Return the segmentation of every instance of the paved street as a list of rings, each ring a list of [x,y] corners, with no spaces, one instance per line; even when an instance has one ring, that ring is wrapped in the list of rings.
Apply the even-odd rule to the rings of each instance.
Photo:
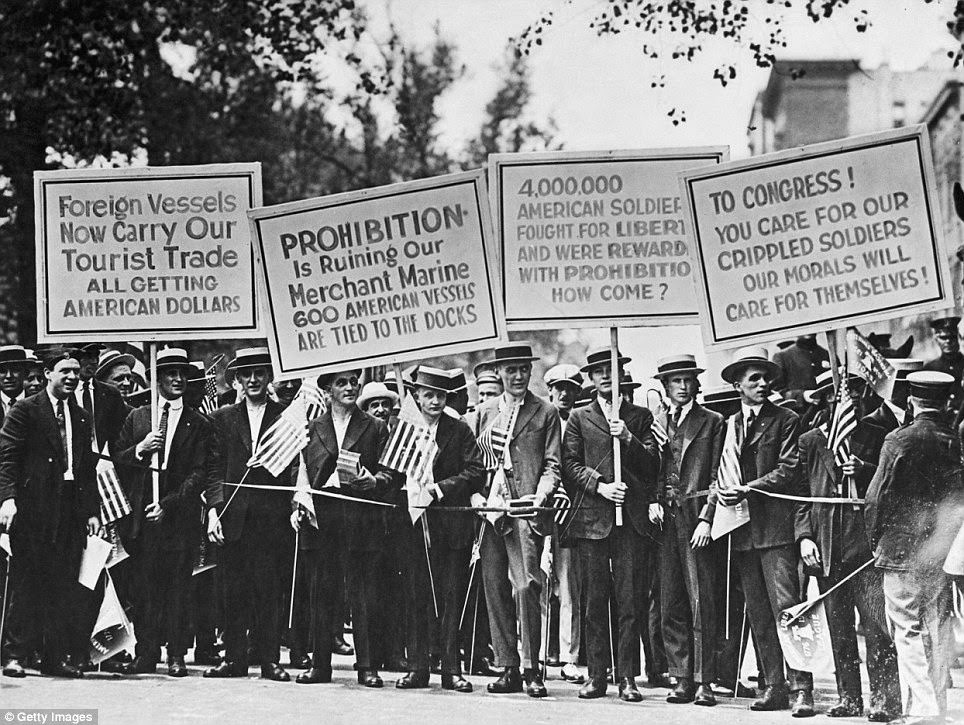
[[[54,680],[33,675],[19,681],[0,677],[0,711],[7,708],[98,708],[100,724],[195,722],[267,723],[296,721],[359,725],[367,723],[449,723],[469,720],[503,725],[525,723],[604,722],[608,724],[649,722],[664,725],[795,722],[788,713],[754,714],[747,711],[748,700],[721,699],[717,707],[708,710],[689,705],[670,705],[665,702],[666,689],[642,689],[644,702],[632,705],[617,701],[614,687],[605,701],[581,701],[576,698],[577,687],[555,678],[559,670],[550,670],[549,699],[535,702],[524,695],[496,696],[483,693],[487,678],[472,677],[476,692],[465,696],[441,691],[438,678],[433,674],[431,690],[404,692],[393,689],[398,673],[382,673],[387,684],[384,690],[368,690],[355,684],[351,657],[336,657],[335,683],[328,685],[300,686],[293,683],[271,683],[260,681],[254,667],[248,680],[211,681],[200,678],[202,668],[190,666],[191,677],[174,682],[164,674],[131,678],[94,673],[82,681]],[[818,676],[817,706],[822,712],[835,700],[831,673]],[[952,721],[964,723],[964,688],[950,691]],[[832,720],[820,714],[810,722],[867,722],[864,718]],[[964,684],[964,670],[953,671],[958,684]]]

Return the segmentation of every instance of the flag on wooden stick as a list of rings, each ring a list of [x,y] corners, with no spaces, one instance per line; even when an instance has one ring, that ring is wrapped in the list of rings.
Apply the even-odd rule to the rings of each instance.
[[[122,488],[112,461],[105,457],[107,449],[106,444],[103,453],[96,466],[96,476],[100,500],[101,520],[102,524],[111,524],[131,513],[131,506]]]
[[[291,463],[295,456],[308,445],[308,436],[305,401],[296,397],[292,402],[266,431],[258,442],[256,449],[248,463],[248,467],[261,466],[274,476],[280,475]]]
[[[857,427],[857,411],[853,400],[848,391],[846,372],[845,370],[840,383],[828,434],[829,448],[833,453],[835,461],[840,466],[844,465],[850,457],[849,437]]]
[[[381,465],[392,470],[405,474],[407,478],[420,482],[431,479],[434,460],[438,452],[438,448],[431,431],[425,423],[421,413],[411,395],[406,395],[399,414],[397,424],[385,448],[380,461]]]

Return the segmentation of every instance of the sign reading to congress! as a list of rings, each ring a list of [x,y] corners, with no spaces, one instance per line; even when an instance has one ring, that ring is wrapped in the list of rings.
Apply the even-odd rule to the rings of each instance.
[[[355,366],[405,361],[493,346],[504,337],[503,315],[495,289],[492,248],[483,171],[474,171],[252,210],[249,215],[268,306],[269,336],[276,376],[292,377]]]
[[[254,270],[246,210],[261,203],[260,163],[201,166],[44,171],[35,173],[37,248],[38,332],[39,341],[116,341],[226,337],[261,337],[256,300]]]
[[[696,324],[697,312],[677,175],[680,170],[721,163],[729,154],[725,147],[631,151],[498,154],[490,156],[492,199],[499,234],[504,301],[509,329],[523,329],[588,326]]]
[[[704,339],[708,346],[721,348],[764,342],[946,308],[953,304],[947,255],[939,228],[930,150],[923,125],[816,145],[680,174],[681,188],[685,197]]]

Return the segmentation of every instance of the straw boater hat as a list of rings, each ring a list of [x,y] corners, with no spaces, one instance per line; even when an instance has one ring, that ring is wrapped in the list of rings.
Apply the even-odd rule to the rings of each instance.
[[[33,349],[25,349],[26,359],[26,363],[31,367],[35,366],[42,367],[43,364]]]
[[[602,365],[609,364],[611,360],[611,348],[608,346],[593,349],[587,356],[587,363],[581,368],[581,372],[590,373],[593,368]],[[617,351],[618,366],[622,366],[632,361],[630,357],[624,356]]]
[[[254,348],[239,349],[236,353],[235,358],[228,365],[225,376],[228,380],[228,371],[230,371],[232,377],[238,371],[242,369],[248,369],[258,367],[265,367],[271,370],[271,360],[270,353],[267,347],[256,347]]]
[[[496,366],[512,362],[533,362],[538,360],[539,358],[533,355],[531,346],[528,342],[516,341],[501,347],[495,348],[493,359],[487,363],[491,366]]]
[[[443,371],[450,379],[451,388],[448,390],[453,393],[468,389],[468,383],[464,372],[462,368],[458,367]]]
[[[724,367],[721,373],[722,380],[731,383],[737,383],[745,368],[752,365],[761,367],[766,369],[774,380],[780,376],[780,367],[769,360],[766,348],[758,346],[743,347],[737,350],[731,363]]]
[[[725,385],[712,388],[704,392],[702,397],[704,407],[710,408],[715,410],[715,406],[721,407],[735,402],[739,402],[740,398],[740,394],[730,385]]]
[[[189,378],[193,369],[185,350],[181,348],[167,348],[157,352],[157,369],[160,370],[164,368],[175,367],[182,368]]]
[[[26,349],[19,345],[7,345],[0,347],[0,366],[14,365],[20,367],[26,367],[28,364],[28,359]]]
[[[201,383],[206,381],[205,373],[205,369],[203,361],[191,361],[190,364],[191,368],[189,376],[188,383]]]
[[[447,373],[447,371],[432,367],[421,365],[419,367],[417,376],[414,382],[414,388],[422,387],[447,393],[453,392],[452,388],[453,380]]]
[[[386,399],[390,400],[392,406],[396,405],[399,399],[397,394],[390,389],[382,382],[369,382],[363,388],[361,393],[358,398],[357,403],[358,407],[364,409],[369,401],[379,399]]]
[[[937,371],[926,371],[922,370],[908,374],[907,381],[910,387],[910,396],[932,403],[943,405],[948,399],[955,381],[951,375]]]
[[[642,384],[633,380],[632,375],[628,372],[624,372],[620,380],[620,392],[630,392],[640,388]]]
[[[806,401],[814,404],[819,396],[834,389],[833,370],[826,370],[818,375],[815,380],[815,388],[804,391],[803,396]],[[847,377],[851,380],[857,379],[864,380],[860,376],[851,371]],[[837,372],[841,376],[844,372],[844,368],[840,367]]]
[[[906,385],[908,377],[911,373],[922,370],[924,363],[923,359],[909,358],[903,358],[901,359],[891,359],[887,361],[896,369],[896,375],[894,383],[895,387],[899,384]]]
[[[657,370],[653,377],[659,379],[675,374],[686,373],[690,373],[698,375],[706,371],[702,368],[697,366],[695,356],[690,354],[680,354],[661,358],[657,362]]]
[[[568,363],[558,364],[547,370],[544,376],[544,381],[547,387],[551,388],[556,385],[567,384],[574,386],[577,393],[581,391],[584,378],[583,377],[578,366]]]
[[[136,360],[134,356],[126,353],[122,353],[116,350],[109,349],[101,351],[94,377],[99,380],[106,376],[116,365],[126,365],[133,370]]]

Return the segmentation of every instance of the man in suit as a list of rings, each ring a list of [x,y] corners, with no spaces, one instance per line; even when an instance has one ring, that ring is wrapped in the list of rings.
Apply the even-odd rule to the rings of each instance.
[[[34,350],[30,349],[26,349],[26,366],[24,376],[23,387],[24,397],[28,397],[42,391],[46,386],[46,382],[43,363],[37,356]]]
[[[634,680],[640,673],[640,629],[645,626],[650,584],[646,557],[655,545],[651,507],[657,506],[658,446],[652,432],[652,412],[624,401],[613,411],[613,374],[609,347],[590,352],[583,370],[594,383],[597,395],[593,403],[572,413],[567,425],[563,453],[564,483],[574,507],[569,534],[575,539],[583,589],[586,594],[586,648],[590,679],[579,691],[580,698],[605,697],[610,653],[609,600],[614,597],[618,622],[615,669],[620,699],[631,703],[643,700]],[[621,449],[621,471],[615,472],[613,460],[614,438]],[[622,509],[623,525],[617,525],[617,506]],[[631,359],[618,356],[619,368]]]
[[[94,379],[107,384],[116,389],[125,398],[134,392],[134,380],[132,371],[136,361],[133,355],[114,350],[106,349],[101,351]]]
[[[715,578],[715,561],[709,549],[711,526],[715,509],[707,505],[708,490],[716,484],[717,469],[723,442],[723,417],[701,406],[694,398],[699,388],[698,375],[703,372],[692,354],[664,357],[658,361],[655,377],[662,381],[671,409],[660,408],[654,415],[668,438],[662,449],[659,486],[660,508],[657,513],[664,529],[660,561],[660,577],[662,628],[671,675],[677,679],[677,685],[666,701],[673,703],[695,703],[704,707],[717,704],[710,685],[716,678],[714,651],[716,645]]]
[[[91,445],[96,454],[102,452],[106,447],[109,453],[113,454],[114,446],[121,427],[131,409],[124,401],[123,395],[116,388],[95,378],[100,358],[99,352],[106,347],[99,343],[91,343],[77,347],[80,366],[80,381],[74,393],[77,404],[83,408],[94,421],[94,426],[91,432]]]
[[[334,598],[337,588],[331,585],[338,569],[332,564],[342,556],[346,562],[348,599],[351,607],[358,683],[367,687],[378,688],[383,684],[373,660],[373,633],[380,567],[386,529],[385,508],[375,505],[314,496],[313,505],[317,526],[306,523],[308,510],[296,494],[291,526],[299,533],[299,545],[306,553],[309,563],[312,598],[312,666],[295,680],[303,685],[331,681],[331,643],[332,619],[342,608]],[[330,408],[309,424],[309,442],[304,454],[308,480],[314,490],[328,489],[363,500],[382,501],[389,494],[393,479],[391,473],[379,467],[379,458],[389,435],[385,424],[360,410],[356,404],[360,388],[358,370],[320,375],[318,385],[330,395]],[[341,451],[359,453],[358,471],[342,484],[343,475],[336,470]]]
[[[896,654],[883,613],[884,605],[881,572],[871,567],[835,589],[825,600],[834,658],[839,701],[826,713],[831,717],[855,717],[863,714],[860,664],[854,614],[855,606],[859,612],[866,639],[867,663],[871,692],[868,719],[873,722],[886,722],[898,716],[900,703]],[[820,590],[824,592],[836,586],[871,558],[861,507],[822,503],[800,502],[797,507],[795,531],[803,562],[817,577]],[[870,478],[857,469],[855,459],[838,466],[827,439],[829,422],[800,436],[800,468],[809,485],[809,496],[821,498],[848,497],[853,493],[861,498],[866,491]],[[860,408],[865,383],[861,378],[851,375],[848,384],[850,394]],[[833,388],[833,374],[829,371],[818,378],[817,393]]]
[[[787,500],[766,496],[761,491],[806,496],[805,483],[799,475],[799,417],[788,409],[776,406],[768,400],[772,381],[779,373],[779,367],[769,360],[765,348],[751,347],[738,350],[732,362],[720,373],[741,395],[741,409],[731,420],[736,450],[731,452],[739,458],[739,481],[719,482],[718,499],[725,506],[735,506],[747,499],[750,520],[731,532],[733,560],[740,577],[746,599],[747,613],[763,666],[767,686],[760,698],[750,705],[750,710],[765,711],[785,709],[790,705],[782,651],[776,629],[781,611],[802,602],[801,584],[797,573],[799,559],[794,532],[795,504]],[[789,688],[793,694],[792,715],[797,718],[814,716],[811,673],[788,668]],[[708,504],[716,507],[717,498],[713,491]],[[729,454],[725,442],[723,458]]]
[[[865,522],[877,569],[883,570],[884,603],[895,641],[905,717],[917,722],[944,722],[947,708],[946,698],[950,608],[948,579],[942,567],[964,517],[964,478],[961,471],[961,446],[944,413],[956,382],[950,374],[934,371],[917,371],[907,376],[914,415],[912,423],[889,434],[885,439],[878,466],[866,495]]]
[[[132,508],[132,514],[124,520],[120,531],[123,543],[130,556],[130,567],[133,574],[135,606],[133,620],[137,642],[134,661],[124,670],[129,674],[153,673],[159,660],[161,643],[167,642],[168,675],[181,678],[188,674],[184,658],[191,639],[187,619],[194,551],[202,531],[202,523],[199,515],[200,495],[206,485],[206,458],[210,436],[210,424],[200,413],[185,405],[183,397],[192,368],[184,349],[170,348],[158,352],[158,428],[153,427],[150,405],[135,408],[124,423],[117,441],[117,457],[125,491]],[[156,453],[160,468],[158,501],[152,500],[152,472],[146,469]]]
[[[784,393],[786,397],[796,400],[803,405],[803,391],[813,389],[816,377],[830,367],[829,353],[817,343],[815,333],[798,337],[791,345],[776,352],[773,357],[773,363],[778,367],[778,372],[774,379],[772,387]]]
[[[431,499],[426,508],[410,510],[411,518],[418,517],[414,525],[408,528],[406,581],[407,585],[406,611],[408,616],[407,641],[411,671],[396,682],[398,689],[428,688],[430,667],[429,653],[431,629],[437,624],[443,689],[466,693],[472,692],[472,684],[462,677],[458,646],[460,615],[467,591],[471,549],[474,536],[474,516],[469,512],[445,512],[446,507],[469,507],[471,496],[481,490],[484,471],[479,450],[468,424],[443,412],[454,380],[442,370],[422,365],[418,371],[414,386],[415,398],[425,425],[433,436],[438,449],[432,468],[432,480],[427,482],[407,481],[406,487],[427,486]]]
[[[211,417],[213,432],[208,457],[208,488],[206,494],[209,539],[222,546],[219,560],[225,587],[225,660],[203,674],[206,678],[243,677],[247,675],[247,632],[257,623],[254,647],[260,661],[262,678],[277,681],[287,681],[291,678],[280,665],[280,588],[284,569],[290,567],[293,544],[290,524],[290,497],[281,492],[230,485],[242,482],[262,486],[289,486],[295,484],[296,460],[277,477],[258,464],[248,469],[247,464],[265,431],[278,419],[285,407],[268,399],[268,384],[271,378],[271,362],[267,347],[239,349],[232,364],[244,395],[244,401],[218,409]]]
[[[24,393],[24,380],[28,365],[26,350],[21,346],[15,345],[0,346],[0,427],[11,407],[16,403],[26,397]]]
[[[4,676],[24,677],[23,663],[33,651],[41,651],[43,672],[52,676],[81,677],[81,671],[67,662],[67,655],[80,646],[76,631],[79,567],[87,536],[95,533],[99,527],[95,460],[89,443],[92,422],[71,398],[79,380],[79,363],[72,352],[47,350],[44,359],[47,390],[15,405],[7,414],[0,436],[0,530],[9,531],[12,550],[10,578],[11,598],[4,644]]]
[[[544,514],[531,518],[501,516],[484,524],[481,549],[484,586],[496,666],[504,669],[502,675],[486,687],[490,693],[505,694],[525,690],[530,697],[546,697],[547,692],[539,667],[542,623],[541,604],[543,575],[539,567],[543,538],[551,529],[552,519]],[[561,431],[559,416],[551,404],[537,397],[528,389],[535,357],[528,343],[514,342],[496,350],[492,363],[503,382],[504,395],[486,401],[477,409],[476,437],[496,427],[507,431],[509,443],[505,446],[497,467],[484,492],[475,498],[475,505],[504,505],[511,500],[525,498],[537,507],[545,506],[551,499],[560,481]],[[521,630],[522,674],[517,643],[517,621]]]

